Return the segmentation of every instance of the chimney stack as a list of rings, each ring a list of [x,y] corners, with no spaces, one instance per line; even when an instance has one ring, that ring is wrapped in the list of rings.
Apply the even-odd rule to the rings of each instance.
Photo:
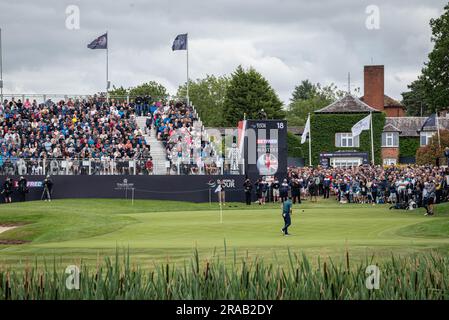
[[[372,107],[380,111],[384,110],[384,65],[371,65],[364,67],[364,94],[363,101]]]

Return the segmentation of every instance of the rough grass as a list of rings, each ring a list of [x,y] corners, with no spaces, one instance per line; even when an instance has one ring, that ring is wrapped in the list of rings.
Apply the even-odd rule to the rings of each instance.
[[[173,299],[181,300],[192,299],[252,299],[339,299],[401,299],[449,299],[449,279],[448,258],[434,253],[428,253],[411,258],[400,259],[393,257],[379,264],[379,285],[376,289],[366,287],[367,278],[366,267],[374,263],[370,258],[360,263],[353,263],[347,254],[344,263],[335,263],[331,260],[318,260],[315,268],[306,256],[299,256],[290,252],[287,266],[264,262],[262,258],[251,261],[244,259],[238,263],[235,255],[214,258],[210,261],[202,262],[196,251],[188,262],[178,266],[170,263],[161,263],[150,271],[145,271],[131,262],[128,254],[116,254],[115,258],[107,258],[93,269],[81,263],[78,288],[67,289],[66,283],[75,284],[68,276],[56,261],[42,268],[35,266],[29,266],[22,272],[0,270],[0,299],[10,300],[23,299],[27,300],[42,299]],[[231,260],[230,264],[225,262]]]

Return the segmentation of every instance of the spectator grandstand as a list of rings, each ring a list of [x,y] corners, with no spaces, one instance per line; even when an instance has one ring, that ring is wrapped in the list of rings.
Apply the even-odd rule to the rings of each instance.
[[[204,174],[218,174],[216,156],[213,146],[209,142],[202,139],[202,126],[192,106],[187,106],[181,102],[150,102],[146,99],[131,101],[112,100],[108,103],[101,97],[67,98],[54,102],[48,98],[40,102],[26,98],[18,99],[14,98],[6,99],[0,104],[0,174],[8,175],[43,174]]]

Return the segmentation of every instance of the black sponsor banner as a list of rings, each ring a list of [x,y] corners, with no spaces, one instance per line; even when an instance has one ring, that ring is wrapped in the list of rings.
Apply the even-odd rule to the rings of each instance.
[[[203,175],[193,176],[163,176],[153,175],[145,176],[141,175],[93,176],[77,175],[79,176],[52,176],[51,179],[54,184],[52,194],[52,199],[77,198],[124,198],[145,199],[185,201],[200,202],[217,201],[217,181],[222,180],[224,184],[226,195],[226,201],[239,202],[244,200],[243,188],[244,176],[240,175],[216,176],[207,176]],[[23,176],[27,179],[29,192],[26,197],[27,200],[41,200],[43,192],[43,181],[46,176]],[[15,188],[12,199],[16,201],[20,199],[17,189]],[[13,177],[16,186],[19,177]],[[4,176],[2,180],[3,184]]]

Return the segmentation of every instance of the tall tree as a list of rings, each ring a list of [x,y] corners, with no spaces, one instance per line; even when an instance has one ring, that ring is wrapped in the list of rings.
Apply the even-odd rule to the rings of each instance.
[[[436,110],[449,107],[449,35],[449,4],[447,4],[444,9],[444,13],[438,19],[431,19],[430,24],[432,31],[432,37],[431,39],[435,46],[429,56],[429,60],[423,71],[423,75],[427,81],[425,88],[431,107]]]
[[[422,165],[430,165],[428,164],[437,165],[437,159],[440,159],[440,165],[445,165],[445,158],[444,153],[445,149],[449,147],[449,130],[439,130],[440,137],[436,134],[429,140],[429,144],[425,146],[419,148],[416,153],[416,160],[417,164]]]
[[[294,91],[290,100],[291,101],[288,107],[287,119],[290,126],[304,126],[309,112],[311,113],[328,105],[340,98],[346,93],[338,89],[336,85],[332,84],[322,87],[319,83],[315,84],[311,84],[307,79],[298,86],[296,86]]]
[[[243,119],[245,114],[248,119],[254,118],[258,118],[259,113],[262,109],[266,112],[268,119],[284,119],[285,113],[282,109],[283,104],[274,90],[263,76],[252,67],[246,70],[241,67],[243,66],[239,66],[231,76],[224,103],[223,114],[224,121],[226,125],[233,126],[237,125],[238,121]]]
[[[289,101],[293,102],[301,100],[307,100],[313,97],[318,93],[318,89],[316,85],[312,83],[307,79],[302,81],[300,85],[295,86],[294,92],[292,93],[292,97]]]
[[[149,81],[138,86],[130,88],[129,90],[130,96],[134,97],[139,96],[143,97],[144,96],[150,96],[155,100],[166,100],[169,96],[169,95],[166,88],[161,84],[160,84],[155,81]]]
[[[227,88],[229,84],[229,78],[225,76],[221,76],[217,77],[213,75],[207,75],[205,78],[194,81],[190,81],[189,86],[189,96],[190,100],[195,107],[201,119],[206,126],[214,126],[218,127],[224,125],[223,113],[223,109]],[[186,83],[178,88],[177,97],[182,98],[186,97]]]
[[[109,95],[111,99],[114,99],[125,100],[128,94],[128,90],[126,89],[122,86],[119,87],[113,86],[112,90],[109,90]]]
[[[411,108],[418,103],[416,99],[410,100],[412,96],[420,97],[420,92],[424,94],[421,100],[425,102],[428,107],[430,113],[449,107],[449,18],[449,4],[445,6],[443,14],[438,19],[431,19],[430,24],[432,31],[432,35],[431,40],[434,44],[433,49],[428,56],[429,60],[425,64],[422,70],[422,74],[417,81],[419,83],[412,83],[409,87],[411,93],[406,95],[408,102],[404,98],[404,103],[411,103]],[[410,106],[406,104],[407,108]]]
[[[407,115],[412,116],[426,116],[431,115],[432,111],[426,98],[425,85],[425,80],[421,77],[420,77],[409,85],[408,86],[409,91],[402,93],[403,98],[402,103],[406,106],[407,110]]]

